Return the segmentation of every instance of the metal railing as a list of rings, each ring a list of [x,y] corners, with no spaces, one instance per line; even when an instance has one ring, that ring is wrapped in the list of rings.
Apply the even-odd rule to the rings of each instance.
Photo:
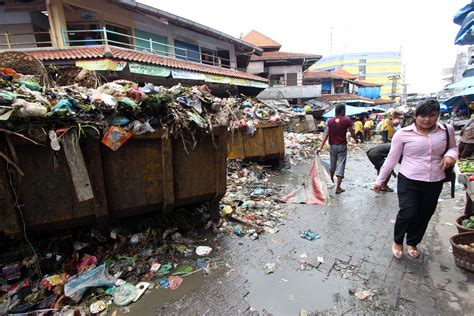
[[[143,38],[109,30],[105,26],[101,29],[87,30],[62,30],[62,40],[65,46],[70,46],[105,45],[105,44],[123,47],[135,50],[145,51],[159,55],[188,61],[198,63],[216,66],[225,68],[236,69],[236,63],[228,59],[209,54],[204,53],[200,51],[170,45],[155,41],[150,38]],[[86,34],[90,35],[95,34],[85,39],[70,39],[78,34]],[[203,57],[208,57],[210,60],[203,60]],[[148,45],[143,46],[144,42]]]
[[[25,48],[25,46],[42,47],[42,46],[51,47],[52,45],[51,36],[50,32],[35,32],[11,33],[7,31],[0,33],[0,49],[6,49]],[[35,40],[34,41],[20,42],[16,42],[18,36],[33,36]],[[35,37],[39,35],[48,35],[50,41],[37,41]]]

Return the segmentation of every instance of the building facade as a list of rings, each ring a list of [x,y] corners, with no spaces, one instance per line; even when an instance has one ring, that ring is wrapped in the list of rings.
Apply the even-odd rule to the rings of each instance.
[[[324,57],[310,67],[308,71],[334,71],[337,69],[342,69],[350,73],[357,75],[359,80],[363,80],[372,83],[381,85],[381,97],[386,99],[399,100],[402,92],[402,64],[400,52],[368,52],[364,53],[354,53]]]
[[[201,24],[132,0],[32,0],[30,1],[10,1],[0,2],[0,51],[14,50],[29,53],[46,64],[67,65],[74,65],[97,71],[106,71],[113,76],[126,76],[135,80],[165,84],[187,83],[192,84],[210,83],[219,85],[261,89],[267,87],[267,80],[246,72],[252,54],[262,54],[263,50],[256,46]]]

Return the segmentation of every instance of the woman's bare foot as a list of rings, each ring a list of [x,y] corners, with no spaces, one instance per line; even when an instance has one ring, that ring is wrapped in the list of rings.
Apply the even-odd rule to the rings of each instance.
[[[392,253],[395,258],[400,259],[403,255],[403,246],[402,244],[398,244],[394,242],[393,241],[392,248]]]
[[[334,193],[339,194],[345,192],[345,190],[341,188],[336,189],[336,192]]]
[[[407,245],[407,251],[410,257],[414,258],[418,258],[420,255],[421,254],[419,250],[418,250],[416,246],[413,246]]]

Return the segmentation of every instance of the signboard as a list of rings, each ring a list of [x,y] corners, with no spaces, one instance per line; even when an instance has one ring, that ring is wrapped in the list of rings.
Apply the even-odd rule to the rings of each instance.
[[[180,79],[199,80],[203,80],[205,79],[205,75],[201,73],[184,70],[174,70],[174,69],[170,72],[172,73],[172,77],[176,79]]]
[[[237,78],[229,78],[230,81],[229,82],[230,84],[240,86],[249,86],[250,83],[249,80]]]
[[[75,62],[76,67],[80,67],[93,71],[122,71],[128,63],[124,61],[118,61],[110,59],[100,59],[96,60],[79,60]]]
[[[267,88],[269,86],[268,83],[256,81],[250,81],[249,84],[250,87],[263,88]]]
[[[171,70],[168,68],[154,65],[139,63],[134,63],[130,62],[128,65],[130,70],[130,73],[136,74],[147,75],[152,76],[167,77],[171,74]]]
[[[217,83],[229,84],[230,82],[230,78],[222,76],[216,75],[205,74],[205,80],[206,82]]]

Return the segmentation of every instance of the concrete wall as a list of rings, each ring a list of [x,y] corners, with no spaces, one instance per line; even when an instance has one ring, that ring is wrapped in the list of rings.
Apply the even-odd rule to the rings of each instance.
[[[256,74],[264,73],[264,62],[262,61],[251,61],[248,66],[247,68],[247,72],[249,73]]]
[[[5,12],[5,6],[0,5],[0,34],[5,34],[3,33],[7,32],[11,34],[18,33],[33,33],[33,27],[31,21],[30,12]],[[33,34],[29,35],[10,35],[9,38],[11,43],[20,43],[35,42],[35,38]],[[2,35],[0,35],[0,49],[8,49],[6,37]],[[36,45],[13,45],[13,48],[29,48],[36,47]]]
[[[285,80],[286,78],[286,74],[291,73],[296,73],[297,75],[297,85],[299,86],[303,84],[303,73],[302,66],[297,65],[293,65],[291,66],[272,66],[268,67],[268,69],[269,75],[278,74],[285,74]]]

